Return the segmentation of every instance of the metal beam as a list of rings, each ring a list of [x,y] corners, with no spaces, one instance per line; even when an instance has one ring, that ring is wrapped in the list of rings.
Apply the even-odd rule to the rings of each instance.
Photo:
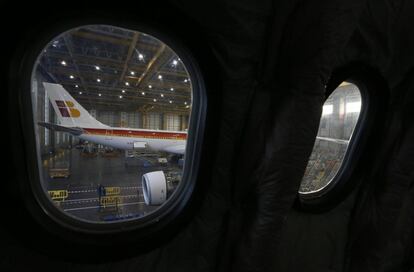
[[[67,35],[63,35],[63,38],[65,43],[68,50],[68,52],[70,56],[73,61],[74,67],[75,65],[75,70],[77,71],[77,75],[79,78],[83,86],[85,86],[84,88],[86,89],[86,85],[82,77],[77,64],[75,60],[73,60],[73,55],[72,44],[70,40],[69,40]]]
[[[161,57],[165,50],[166,46],[166,45],[162,43],[157,52],[153,57],[147,66],[146,70],[142,73],[140,77],[139,77],[135,86],[139,88],[146,83],[145,82],[149,80],[150,77],[152,76],[156,69],[158,69],[161,64],[160,61]]]
[[[139,36],[139,32],[135,32],[131,43],[130,44],[127,55],[122,72],[120,78],[121,83],[123,80],[128,67],[128,64],[134,52],[135,47],[136,47]]]
[[[72,52],[72,57],[62,52],[54,51],[49,50],[45,55],[46,57],[51,58],[57,58],[57,64],[61,60],[66,60],[68,57],[75,61],[80,65],[93,66],[98,65],[102,67],[107,67],[121,71],[123,66],[126,64],[122,61],[119,61],[115,59],[88,56],[86,55],[76,54]],[[189,78],[189,75],[185,71],[181,70],[180,71],[162,70],[161,72],[166,75],[168,75],[185,78]],[[147,70],[147,65],[137,65],[133,63],[129,65],[130,69],[139,72],[143,72]]]

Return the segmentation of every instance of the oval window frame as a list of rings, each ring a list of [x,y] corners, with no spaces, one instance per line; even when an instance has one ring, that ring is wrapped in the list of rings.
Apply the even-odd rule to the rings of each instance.
[[[193,195],[194,192],[200,193],[197,182],[206,122],[207,104],[207,94],[201,69],[191,52],[183,43],[184,39],[180,39],[173,30],[170,34],[167,28],[155,27],[145,22],[130,21],[126,22],[110,18],[98,19],[71,18],[62,23],[56,24],[38,34],[39,39],[32,48],[25,48],[24,55],[20,58],[19,69],[21,82],[16,83],[17,87],[22,130],[24,135],[27,170],[29,177],[27,184],[19,180],[20,194],[28,197],[23,197],[25,206],[35,221],[46,231],[45,235],[50,238],[50,234],[57,235],[62,241],[74,244],[82,251],[87,252],[85,245],[93,247],[99,247],[119,244],[128,245],[135,243],[135,250],[147,250],[165,242],[177,227],[189,214],[194,208],[189,206],[197,196]],[[165,205],[144,217],[130,221],[105,224],[86,223],[72,218],[56,208],[41,188],[40,178],[38,168],[37,152],[32,149],[36,144],[31,97],[32,73],[38,57],[44,48],[56,37],[72,29],[89,25],[108,25],[148,34],[158,39],[167,45],[178,55],[185,65],[191,79],[193,88],[192,107],[189,123],[191,130],[187,137],[186,159],[184,163],[183,181],[168,201],[170,205]]]
[[[389,94],[386,81],[380,76],[376,70],[362,63],[353,63],[334,71],[327,85],[326,90],[325,100],[338,88],[341,83],[345,81],[354,84],[359,90],[361,94],[361,111],[341,166],[331,182],[326,186],[320,190],[310,193],[302,194],[298,191],[295,207],[300,210],[308,212],[321,213],[331,210],[348,197],[353,190],[357,188],[362,178],[370,164],[367,160],[367,156],[366,151],[372,151],[377,140],[367,141],[375,136],[374,131],[380,131],[385,126],[380,122],[385,119],[385,112],[386,104]]]

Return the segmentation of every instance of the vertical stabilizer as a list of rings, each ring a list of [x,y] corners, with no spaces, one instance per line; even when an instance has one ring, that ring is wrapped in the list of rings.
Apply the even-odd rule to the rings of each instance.
[[[105,125],[98,121],[85,109],[64,89],[62,85],[58,84],[48,83],[44,82],[43,84],[50,101],[55,111],[59,121],[60,125],[67,127],[94,128],[109,128],[109,126]]]

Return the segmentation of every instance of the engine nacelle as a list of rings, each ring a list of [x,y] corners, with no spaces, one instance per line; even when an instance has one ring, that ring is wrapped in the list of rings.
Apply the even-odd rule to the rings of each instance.
[[[167,199],[167,181],[163,171],[156,171],[147,173],[142,176],[142,186],[145,204],[148,205],[160,205],[164,203]]]

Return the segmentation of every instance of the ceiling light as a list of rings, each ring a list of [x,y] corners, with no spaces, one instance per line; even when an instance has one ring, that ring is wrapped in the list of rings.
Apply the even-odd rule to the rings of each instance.
[[[189,108],[191,106],[187,105],[186,108]]]
[[[65,66],[68,64],[63,60],[62,59],[61,63],[64,67]]]
[[[173,60],[173,64],[172,62],[173,66],[175,66],[179,63],[178,62],[177,60]]]
[[[83,92],[79,92],[80,96],[82,93]]]
[[[149,89],[153,88],[152,87],[152,85],[148,85]]]
[[[135,75],[135,72],[133,71],[130,72],[131,75]]]
[[[174,88],[170,88],[171,91],[174,91]]]
[[[183,81],[186,83],[189,81],[186,79]]]
[[[72,75],[68,76],[71,78],[69,79],[74,79],[74,76]]]
[[[129,82],[125,82],[125,85],[128,86],[129,86]]]
[[[164,97],[164,94],[161,94],[161,97]]]
[[[155,102],[157,102],[157,100],[155,99],[152,100]]]
[[[118,97],[121,99],[124,97],[121,95]]]
[[[174,102],[170,100],[169,103],[172,104]]]
[[[75,84],[75,88],[78,88],[80,86],[76,85]]]
[[[122,93],[125,93],[125,90],[122,90]]]
[[[95,66],[96,71],[97,70],[100,70],[100,67],[99,66]]]
[[[143,60],[144,58],[143,54],[139,54],[138,56],[139,60]]]
[[[145,92],[142,92],[142,95],[145,95]]]
[[[100,80],[98,77],[97,82],[101,82],[101,78]]]
[[[98,97],[101,97],[101,93],[97,94],[100,96]]]
[[[158,79],[162,80],[160,79],[162,79],[162,75],[158,75]]]
[[[185,105],[187,105],[187,102],[184,102]]]

